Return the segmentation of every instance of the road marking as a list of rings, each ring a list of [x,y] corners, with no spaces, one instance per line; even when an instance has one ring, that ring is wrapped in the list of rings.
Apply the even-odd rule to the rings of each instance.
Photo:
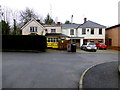
[[[93,67],[97,65],[97,64],[94,65],[86,69],[82,74],[79,81],[79,90],[82,90],[83,88],[83,80],[86,73]]]
[[[93,65],[85,70],[80,77],[79,84],[79,88],[77,89],[82,90],[83,90],[83,84],[84,84],[83,80],[85,75],[88,71],[94,67],[102,64],[107,63],[114,62],[112,61],[108,62],[100,63]]]

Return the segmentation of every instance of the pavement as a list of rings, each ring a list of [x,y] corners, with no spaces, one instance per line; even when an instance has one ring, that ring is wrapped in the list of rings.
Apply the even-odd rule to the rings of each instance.
[[[97,52],[89,51],[82,50],[78,48],[76,51],[76,52],[83,53],[96,53],[97,54],[104,53],[111,54],[109,53],[113,54],[117,53],[116,54],[120,53],[120,51],[108,49],[106,50],[102,50],[102,49],[95,51]]]
[[[86,88],[120,88],[120,83],[119,85],[120,77],[120,73],[118,73],[118,62],[116,61],[112,62],[109,62],[96,65],[93,65],[95,66],[89,68],[86,70],[85,71],[81,76],[79,84],[79,89],[83,88],[82,89],[84,90]]]

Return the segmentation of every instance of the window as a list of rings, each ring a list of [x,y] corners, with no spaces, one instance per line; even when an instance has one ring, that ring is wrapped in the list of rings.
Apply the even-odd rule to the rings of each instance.
[[[74,29],[71,29],[70,31],[70,35],[74,35]]]
[[[108,44],[110,47],[112,44],[112,39],[109,39]]]
[[[91,32],[91,34],[94,34],[94,29],[92,27]]]
[[[82,29],[82,34],[86,34],[86,29]]]
[[[30,32],[37,32],[37,27],[30,27]]]
[[[99,29],[99,33],[101,36],[102,32],[102,28]]]
[[[50,38],[48,38],[48,42],[51,42]]]
[[[97,45],[94,43],[89,43],[89,45]]]
[[[105,43],[100,43],[100,45],[105,45]]]
[[[56,31],[56,29],[51,29],[51,33],[55,33]]]
[[[58,42],[58,38],[48,38],[48,42]]]

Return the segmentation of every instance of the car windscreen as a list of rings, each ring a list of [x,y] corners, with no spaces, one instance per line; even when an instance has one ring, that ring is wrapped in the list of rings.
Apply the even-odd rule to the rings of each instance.
[[[95,43],[89,43],[89,45],[95,45]]]
[[[105,45],[105,43],[100,43],[100,45]]]

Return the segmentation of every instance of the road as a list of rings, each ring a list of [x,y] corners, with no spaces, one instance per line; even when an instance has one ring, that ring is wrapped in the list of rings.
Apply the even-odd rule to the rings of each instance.
[[[2,55],[2,75],[3,73],[2,79],[3,83],[2,84],[3,88],[77,88],[80,77],[81,74],[89,67],[95,64],[103,63],[105,62],[118,61],[118,53],[117,53],[113,51],[108,51],[101,51],[107,53],[97,53],[100,51],[94,52],[86,52],[86,53],[83,51],[77,51],[77,53],[73,53],[64,51],[49,51],[41,53],[37,53],[17,52],[3,52]],[[113,53],[108,53],[108,52],[112,52]]]

